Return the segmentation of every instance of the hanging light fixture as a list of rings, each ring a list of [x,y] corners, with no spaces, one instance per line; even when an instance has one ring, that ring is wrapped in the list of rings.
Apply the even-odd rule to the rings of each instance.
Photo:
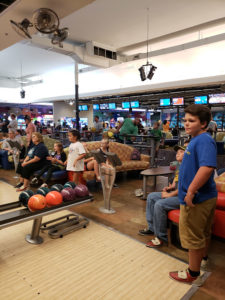
[[[138,69],[140,73],[141,80],[144,81],[148,78],[150,81],[154,75],[154,73],[157,68],[158,67],[156,67],[150,63],[149,64],[148,57],[148,49],[149,31],[149,8],[147,8],[147,54],[146,52],[147,58],[147,63],[144,65],[143,65]]]

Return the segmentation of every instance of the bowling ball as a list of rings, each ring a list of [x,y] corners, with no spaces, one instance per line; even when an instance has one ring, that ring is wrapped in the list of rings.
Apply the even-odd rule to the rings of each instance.
[[[62,203],[63,199],[63,198],[60,192],[56,191],[50,191],[46,196],[47,207],[55,206],[56,205],[60,205]]]
[[[60,191],[64,188],[63,185],[59,184],[54,184],[51,188],[50,190],[53,191],[55,191],[62,192]]]
[[[82,184],[78,184],[75,188],[74,190],[76,194],[77,197],[81,197],[88,196],[89,194],[89,192],[87,186],[86,186]]]
[[[68,201],[72,201],[76,199],[76,195],[75,190],[70,187],[66,187],[68,188],[64,188],[61,192],[63,199],[63,201],[68,202]]]
[[[49,193],[50,189],[46,187],[41,187],[37,189],[36,194],[39,194],[45,196]]]
[[[26,207],[28,206],[28,202],[31,196],[35,195],[34,194],[32,190],[28,190],[21,192],[19,196],[19,202],[23,203],[21,204],[24,205]]]
[[[64,189],[65,188],[69,187],[74,189],[76,186],[76,184],[72,181],[68,181],[70,182],[66,182],[64,185]]]
[[[37,194],[35,195],[34,195],[29,199],[28,203],[28,207],[31,212],[35,212],[35,211],[44,209],[46,206],[46,199],[43,195]]]

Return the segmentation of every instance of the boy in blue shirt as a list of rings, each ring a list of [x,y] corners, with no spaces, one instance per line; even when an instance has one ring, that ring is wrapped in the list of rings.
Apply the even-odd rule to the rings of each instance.
[[[185,109],[185,117],[184,121],[186,133],[192,136],[191,141],[186,149],[182,163],[180,167],[178,189],[178,195],[180,203],[180,210],[179,231],[182,247],[189,250],[189,269],[182,271],[169,272],[170,278],[180,282],[199,285],[198,286],[202,285],[202,279],[200,275],[200,268],[202,259],[206,258],[216,202],[217,193],[215,183],[213,178],[216,165],[216,143],[208,133],[206,133],[207,127],[211,119],[211,112],[207,106],[193,104]]]

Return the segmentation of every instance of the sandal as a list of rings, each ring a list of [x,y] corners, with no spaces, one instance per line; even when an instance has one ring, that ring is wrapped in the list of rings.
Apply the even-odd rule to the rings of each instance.
[[[20,192],[25,191],[29,188],[27,187],[23,187],[25,186],[22,187],[17,189],[16,192]]]

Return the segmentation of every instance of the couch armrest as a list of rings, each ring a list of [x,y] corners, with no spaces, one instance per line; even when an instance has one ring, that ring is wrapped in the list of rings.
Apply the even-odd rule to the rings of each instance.
[[[141,154],[141,161],[151,162],[150,161],[150,156],[149,155]]]

